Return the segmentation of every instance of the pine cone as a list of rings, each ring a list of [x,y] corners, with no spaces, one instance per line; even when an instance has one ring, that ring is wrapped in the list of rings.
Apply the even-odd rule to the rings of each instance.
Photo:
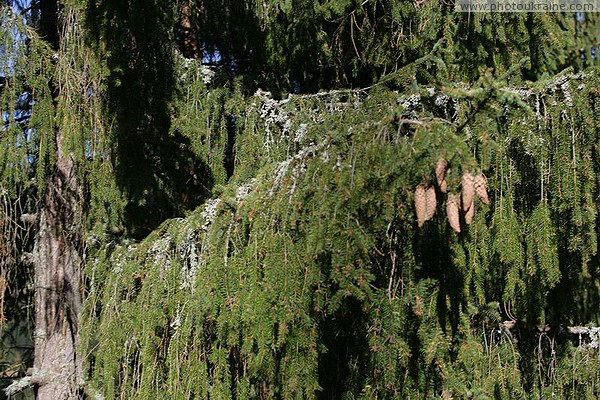
[[[435,188],[432,186],[428,186],[425,193],[426,201],[426,212],[424,218],[425,221],[431,220],[436,212],[437,202]]]
[[[446,193],[447,191],[447,184],[445,179],[447,168],[447,163],[444,159],[440,159],[436,164],[435,169],[436,178],[437,182],[439,188],[442,193]]]
[[[462,205],[463,211],[467,212],[469,208],[473,201],[474,194],[475,190],[474,185],[474,181],[475,177],[469,172],[465,172],[462,177],[461,182],[462,189],[461,193],[462,197]]]
[[[420,226],[421,228],[426,220],[427,211],[428,207],[427,206],[426,185],[421,184],[416,187],[414,197],[416,214],[419,228]]]
[[[487,191],[487,181],[485,177],[484,177],[482,173],[479,173],[476,177],[475,175],[474,184],[474,188],[475,192],[477,195],[482,201],[484,203],[489,205],[490,204]]]
[[[449,224],[456,233],[460,233],[459,208],[459,197],[453,194],[449,194],[446,203],[446,211]]]
[[[440,188],[440,192],[445,193],[447,192],[447,183],[445,179],[441,182],[441,183],[439,187]]]
[[[475,203],[473,200],[472,202],[465,214],[465,220],[466,224],[471,224],[471,223],[473,220],[475,208]]]

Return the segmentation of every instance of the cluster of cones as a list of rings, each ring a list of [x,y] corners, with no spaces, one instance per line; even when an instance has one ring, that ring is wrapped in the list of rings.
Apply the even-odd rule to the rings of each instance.
[[[481,173],[474,175],[469,172],[465,172],[462,176],[461,181],[461,185],[462,189],[459,195],[448,193],[446,201],[446,212],[448,221],[453,230],[458,233],[461,231],[460,224],[460,212],[464,212],[464,219],[466,224],[470,224],[473,220],[475,209],[475,194],[479,197],[483,203],[489,204],[486,179]],[[415,204],[418,226],[422,227],[425,222],[433,218],[437,207],[437,200],[435,186],[428,184],[419,184],[415,190]],[[447,193],[447,184],[446,180],[447,164],[445,160],[441,159],[436,163],[435,170],[437,185],[441,193]]]

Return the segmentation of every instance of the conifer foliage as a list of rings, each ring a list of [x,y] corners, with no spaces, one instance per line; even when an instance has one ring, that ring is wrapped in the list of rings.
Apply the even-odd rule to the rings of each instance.
[[[600,303],[597,239],[600,157],[600,71],[597,66],[598,17],[563,14],[457,14],[450,3],[390,0],[308,2],[301,0],[237,1],[67,0],[22,11],[12,1],[3,3],[0,34],[0,142],[0,233],[0,295],[25,284],[18,272],[35,276],[36,328],[36,369],[8,391],[36,385],[40,398],[306,399],[379,398],[598,398],[598,330]],[[65,342],[60,365],[46,362],[52,345]],[[0,303],[16,309],[19,301]]]

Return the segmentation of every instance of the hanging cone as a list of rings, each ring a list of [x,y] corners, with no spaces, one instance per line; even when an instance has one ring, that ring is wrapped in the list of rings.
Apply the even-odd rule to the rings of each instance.
[[[425,221],[431,220],[436,212],[437,202],[435,188],[432,186],[428,186],[425,193],[426,201],[426,212],[424,218]]]
[[[447,183],[445,179],[444,179],[439,186],[440,190],[440,192],[445,193],[447,192]]]
[[[449,224],[456,233],[460,233],[459,209],[459,197],[453,194],[449,194],[446,203],[446,211]]]
[[[487,181],[485,177],[484,177],[482,173],[479,173],[476,177],[475,175],[474,184],[474,188],[475,192],[477,195],[482,201],[484,203],[489,205],[490,204],[487,191]]]
[[[438,160],[435,167],[435,171],[437,183],[439,188],[442,193],[446,193],[447,191],[447,184],[445,179],[447,168],[447,162],[443,159],[439,159],[441,160]]]
[[[466,212],[465,215],[465,220],[466,224],[471,224],[471,223],[473,220],[475,208],[475,203],[476,202],[472,201],[470,206]]]
[[[420,226],[421,228],[426,220],[427,210],[427,205],[426,186],[423,184],[421,184],[416,187],[414,197],[416,214],[419,228]]]
[[[468,209],[472,203],[475,190],[474,185],[474,177],[470,172],[465,172],[462,177],[461,182],[462,189],[461,193],[462,197],[462,206],[464,212],[468,211]]]

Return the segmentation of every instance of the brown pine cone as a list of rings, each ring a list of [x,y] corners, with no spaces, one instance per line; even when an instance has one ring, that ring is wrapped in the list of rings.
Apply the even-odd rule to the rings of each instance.
[[[446,211],[449,224],[456,233],[460,233],[459,209],[459,197],[453,194],[449,194],[446,203]]]
[[[475,208],[475,203],[473,200],[472,202],[465,214],[465,220],[466,224],[471,224],[471,223],[473,220]]]
[[[475,190],[474,185],[474,176],[469,172],[465,172],[462,177],[461,182],[462,189],[461,193],[462,197],[462,208],[465,213],[469,208],[473,201],[474,194]]]
[[[447,189],[447,184],[445,179],[447,168],[447,162],[443,159],[439,159],[441,160],[438,160],[435,167],[435,171],[437,183],[439,188],[442,193],[446,193]]]
[[[435,188],[432,186],[428,186],[425,193],[426,201],[426,212],[424,218],[425,221],[431,220],[436,212],[437,202]]]
[[[476,177],[475,175],[474,184],[474,188],[475,192],[477,195],[482,201],[484,203],[489,205],[490,203],[488,196],[487,189],[487,181],[483,174],[479,173]]]
[[[426,184],[421,184],[416,187],[414,197],[416,214],[419,228],[420,226],[421,228],[426,220],[427,208]]]

